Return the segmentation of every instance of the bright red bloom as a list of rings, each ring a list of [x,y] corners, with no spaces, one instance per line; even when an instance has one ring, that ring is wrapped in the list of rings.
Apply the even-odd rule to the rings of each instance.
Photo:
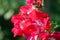
[[[12,22],[13,24],[14,22],[14,28],[12,30],[13,34],[14,32],[14,37],[18,35],[22,35],[22,31],[19,27],[19,22],[22,22],[20,21],[24,19],[24,18],[17,14],[13,16],[11,20]]]
[[[37,24],[33,21],[29,20],[25,21],[25,22],[23,26],[24,26],[23,31],[24,29],[25,34],[32,35],[34,36],[35,35],[39,33],[39,28]]]
[[[60,32],[53,32],[52,35],[52,37],[56,40],[60,40]]]
[[[22,16],[25,16],[30,14],[30,11],[31,13],[33,9],[34,11],[35,7],[33,6],[23,6],[20,8],[20,12]]]
[[[33,5],[33,4],[35,0],[26,0],[26,3],[29,5]]]
[[[33,20],[38,20],[41,16],[42,18],[43,13],[42,15],[42,12],[36,9],[35,10],[31,10],[33,11],[28,15],[30,16],[27,16]]]
[[[26,2],[28,5],[32,5],[36,2],[37,5],[40,6],[42,2],[42,0],[26,0]]]
[[[21,16],[17,14],[16,14],[14,15],[13,15],[11,19],[12,23],[14,23],[14,24],[18,22],[19,21],[21,21],[25,19]]]
[[[11,20],[12,22],[13,24],[14,22],[14,28],[13,26],[12,32],[14,33],[14,37],[17,36],[22,36],[28,39],[29,40],[37,40],[38,38],[38,36],[40,36],[42,40],[44,40],[48,37],[49,37],[50,34],[47,32],[44,31],[49,30],[51,29],[50,24],[50,18],[48,14],[44,13],[36,8],[35,7],[33,4],[35,1],[35,0],[30,1],[32,0],[26,0],[26,1],[28,5],[29,6],[22,6],[19,12],[21,14],[17,14],[13,16]],[[37,0],[37,4],[40,6],[41,3],[38,1],[42,1],[41,0]]]
[[[22,36],[23,34],[22,30],[20,28],[16,28],[18,27],[15,25],[16,27],[13,28],[12,31],[14,33],[14,37],[18,36]]]
[[[22,29],[20,27],[21,21],[25,19],[21,16],[17,14],[15,14],[12,18],[11,20],[13,24],[14,22],[14,28],[13,26],[12,32],[14,33],[14,37],[19,36],[24,36]],[[21,24],[21,26],[22,26],[22,25]]]
[[[28,17],[32,19],[32,20],[37,22],[38,24],[39,22],[38,26],[39,24],[41,29],[42,28],[44,30],[50,30],[51,28],[50,22],[50,18],[48,14],[44,13],[41,11],[37,10],[33,10],[29,15]]]
[[[39,7],[42,3],[42,0],[37,0],[37,4]]]
[[[45,39],[49,40],[48,39],[50,36],[49,32],[42,32],[42,34],[41,32],[39,36],[41,40],[47,40]]]
[[[21,36],[26,37],[30,35],[34,36],[34,35],[38,34],[39,30],[38,31],[39,27],[38,29],[37,25],[35,25],[33,21],[28,18],[25,19],[19,15],[14,15],[16,16],[13,16],[11,20],[14,24],[14,28],[12,30],[13,34],[14,32],[14,37],[17,36]],[[20,19],[20,17],[21,17],[21,18]],[[15,21],[15,22],[14,23],[14,21]],[[26,24],[27,24],[27,25],[26,26]]]
[[[11,20],[14,24],[14,28],[12,30],[13,34],[14,32],[14,37],[17,36],[22,36],[27,38],[29,35],[32,36],[34,36],[40,33],[40,30],[44,30],[43,31],[51,29],[50,28],[50,24],[49,26],[50,22],[49,23],[50,19],[48,15],[46,14],[42,14],[44,13],[38,10],[34,10],[31,12],[30,13],[27,18],[22,17],[25,15],[21,16],[22,15],[14,15]]]
[[[54,32],[50,34],[45,32],[46,33],[41,33],[40,36],[41,40],[60,40],[60,32]]]
[[[26,39],[29,40],[38,40],[38,35],[34,35],[36,36],[30,36]]]
[[[50,30],[51,29],[50,20],[50,16],[49,15],[45,13],[44,15],[43,13],[44,23],[45,28],[44,26],[45,30]]]

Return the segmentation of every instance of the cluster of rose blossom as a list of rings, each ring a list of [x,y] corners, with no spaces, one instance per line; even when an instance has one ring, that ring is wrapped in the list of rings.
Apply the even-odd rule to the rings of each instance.
[[[27,5],[26,6],[22,6],[20,9],[19,14],[17,14],[13,15],[12,19],[11,20],[13,24],[14,22],[14,28],[13,26],[12,32],[14,33],[14,37],[18,36],[22,36],[26,38],[28,40],[60,40],[60,32],[51,32],[53,33],[48,32],[52,29],[50,22],[50,18],[49,14],[43,12],[37,8],[36,9],[36,5],[39,6],[41,5],[42,1],[43,0],[26,0]],[[35,3],[35,4],[34,5],[34,3]]]

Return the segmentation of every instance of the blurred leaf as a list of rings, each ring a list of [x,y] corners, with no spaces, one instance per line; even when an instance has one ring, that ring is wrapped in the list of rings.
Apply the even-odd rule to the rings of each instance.
[[[0,15],[1,17],[4,13],[6,11],[2,8],[0,8]]]
[[[14,12],[14,11],[10,9],[4,16],[5,21],[6,20],[10,19]]]

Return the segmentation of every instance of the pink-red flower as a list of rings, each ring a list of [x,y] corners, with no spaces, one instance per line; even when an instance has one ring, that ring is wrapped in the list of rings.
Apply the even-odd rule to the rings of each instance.
[[[36,36],[30,36],[26,39],[29,40],[38,40],[38,35],[34,35]]]
[[[39,34],[39,38],[42,40],[48,40],[48,39],[50,36],[49,32],[43,32]]]
[[[60,40],[60,32],[54,32],[51,34],[54,39],[56,40]]]
[[[38,38],[42,40],[46,40],[47,37],[48,39],[49,40],[50,40],[49,37],[50,39],[51,34],[50,36],[49,32],[46,32],[51,29],[50,21],[50,17],[49,14],[47,14],[37,9],[33,4],[35,1],[35,0],[26,0],[26,1],[28,5],[26,6],[22,6],[20,9],[19,14],[17,14],[13,15],[11,20],[14,25],[13,29],[12,27],[12,32],[14,33],[14,37],[18,36],[22,36],[26,38],[28,39],[26,40],[38,40]],[[36,0],[37,4],[39,7],[41,5],[41,1],[43,0]]]
[[[50,16],[48,14],[41,11],[35,9],[34,11],[33,9],[31,13],[30,13],[28,17],[32,19],[33,21],[37,22],[37,23],[40,27],[41,28],[44,30],[50,30],[51,29],[50,20]]]
[[[35,4],[39,6],[41,5],[42,1],[43,0],[26,0],[26,2],[28,5],[32,5]]]
[[[17,15],[19,14],[14,15],[11,20],[12,22],[13,24],[14,22],[14,29],[13,27],[12,31],[16,37],[16,35],[21,35],[23,35],[21,36],[26,35],[36,35],[40,33],[41,32],[45,31],[46,30],[50,30],[51,29],[50,24],[50,18],[48,14],[44,14],[43,12],[36,9],[33,10],[29,13],[31,14],[26,14],[25,12],[25,15],[21,15],[24,13],[22,13],[24,10],[21,11],[21,14]],[[28,15],[27,18],[23,18],[25,17],[22,17],[26,15]],[[25,11],[28,12],[30,11]]]
[[[35,0],[26,0],[26,3],[29,5],[33,5],[33,4]]]
[[[42,3],[42,0],[37,0],[37,4],[39,7]]]
[[[25,21],[25,22],[23,26],[25,27],[23,29],[25,34],[28,34],[33,36],[39,33],[39,28],[37,24],[33,21],[29,20]]]
[[[21,15],[16,15],[14,16],[13,16],[11,20],[14,24],[14,26],[12,30],[13,34],[14,32],[14,37],[17,36],[21,36],[26,37],[30,35],[34,36],[34,35],[38,34],[38,30],[39,32],[38,28],[39,29],[36,24],[37,23],[35,23],[31,20],[28,18],[26,18],[26,19],[20,16]],[[20,17],[21,17],[21,18],[20,19]]]
[[[48,32],[44,32],[40,34],[40,39],[43,40],[60,40],[60,32],[54,32],[50,33]]]
[[[11,21],[11,22],[15,24],[15,22],[16,24],[19,20],[20,22],[25,19],[21,16],[17,14],[16,14],[12,16]]]

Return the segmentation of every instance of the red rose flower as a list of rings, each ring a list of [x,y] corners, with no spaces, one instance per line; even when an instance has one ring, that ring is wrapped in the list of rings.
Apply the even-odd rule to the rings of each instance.
[[[20,9],[21,16],[22,15],[29,15],[30,13],[30,11],[31,13],[33,9],[34,11],[35,7],[30,5],[31,6],[22,6]]]
[[[32,19],[34,21],[36,21],[37,20],[40,25],[40,27],[44,30],[50,30],[51,29],[50,20],[50,16],[49,15],[45,13],[45,14],[41,11],[37,10],[33,10],[29,15],[28,17]]]
[[[29,5],[33,5],[33,4],[35,0],[26,0],[26,3]]]
[[[34,35],[36,36],[30,36],[26,39],[29,40],[38,40],[38,35]]]
[[[36,20],[40,18],[41,16],[42,18],[42,12],[36,9],[35,10],[31,10],[33,11],[28,15],[30,16],[27,16],[33,20]]]
[[[50,16],[49,15],[45,13],[46,14],[43,14],[44,21],[43,19],[44,23],[44,26],[45,30],[50,30],[51,29],[50,20]]]
[[[35,35],[39,33],[39,28],[37,24],[33,21],[29,19],[27,20],[25,20],[25,22],[23,26],[23,30],[25,34],[32,35],[34,36]]]
[[[54,32],[51,34],[54,39],[56,40],[60,40],[60,32]]]
[[[18,36],[22,36],[23,34],[23,32],[19,26],[19,23],[15,23],[17,24],[14,24],[14,26],[12,30],[13,34],[14,32],[14,37]]]
[[[42,0],[37,0],[37,4],[39,7],[42,3]]]
[[[54,32],[49,35],[47,35],[47,37],[43,40],[60,40],[60,32]],[[41,34],[40,33],[40,35],[41,35]],[[40,36],[40,38],[41,38],[41,37]]]
[[[21,16],[17,14],[14,15],[14,17],[13,15],[11,20],[13,24],[14,22],[14,28],[13,26],[12,32],[14,33],[14,37],[19,36],[23,36],[24,35],[23,32],[20,27],[21,21],[25,19]]]
[[[49,40],[48,39],[50,36],[49,32],[42,32],[42,34],[41,32],[39,36],[41,40],[47,40],[45,39]]]
[[[12,23],[14,23],[14,24],[18,22],[19,21],[21,21],[25,19],[21,16],[17,14],[16,14],[14,15],[13,15],[11,19]]]
[[[57,37],[55,37],[56,35],[55,35],[56,33],[53,33],[52,37],[51,37],[51,35],[49,34],[49,32],[45,32],[51,29],[51,25],[50,25],[50,16],[47,14],[37,9],[37,8],[35,8],[35,6],[33,4],[36,1],[37,2],[37,4],[39,6],[41,5],[41,2],[42,0],[26,0],[27,4],[28,4],[28,6],[23,6],[20,8],[19,14],[16,14],[16,15],[12,16],[12,19],[11,20],[14,25],[14,26],[12,30],[13,33],[14,33],[14,37],[16,37],[16,36],[22,36],[28,39],[27,40],[38,40],[38,37],[39,37],[39,40],[41,38],[41,40],[51,40],[52,39],[52,37],[54,38],[57,39]],[[51,38],[51,39],[50,38]]]
[[[26,3],[29,5],[33,5],[35,2],[39,7],[41,5],[42,1],[43,0],[26,0]]]

